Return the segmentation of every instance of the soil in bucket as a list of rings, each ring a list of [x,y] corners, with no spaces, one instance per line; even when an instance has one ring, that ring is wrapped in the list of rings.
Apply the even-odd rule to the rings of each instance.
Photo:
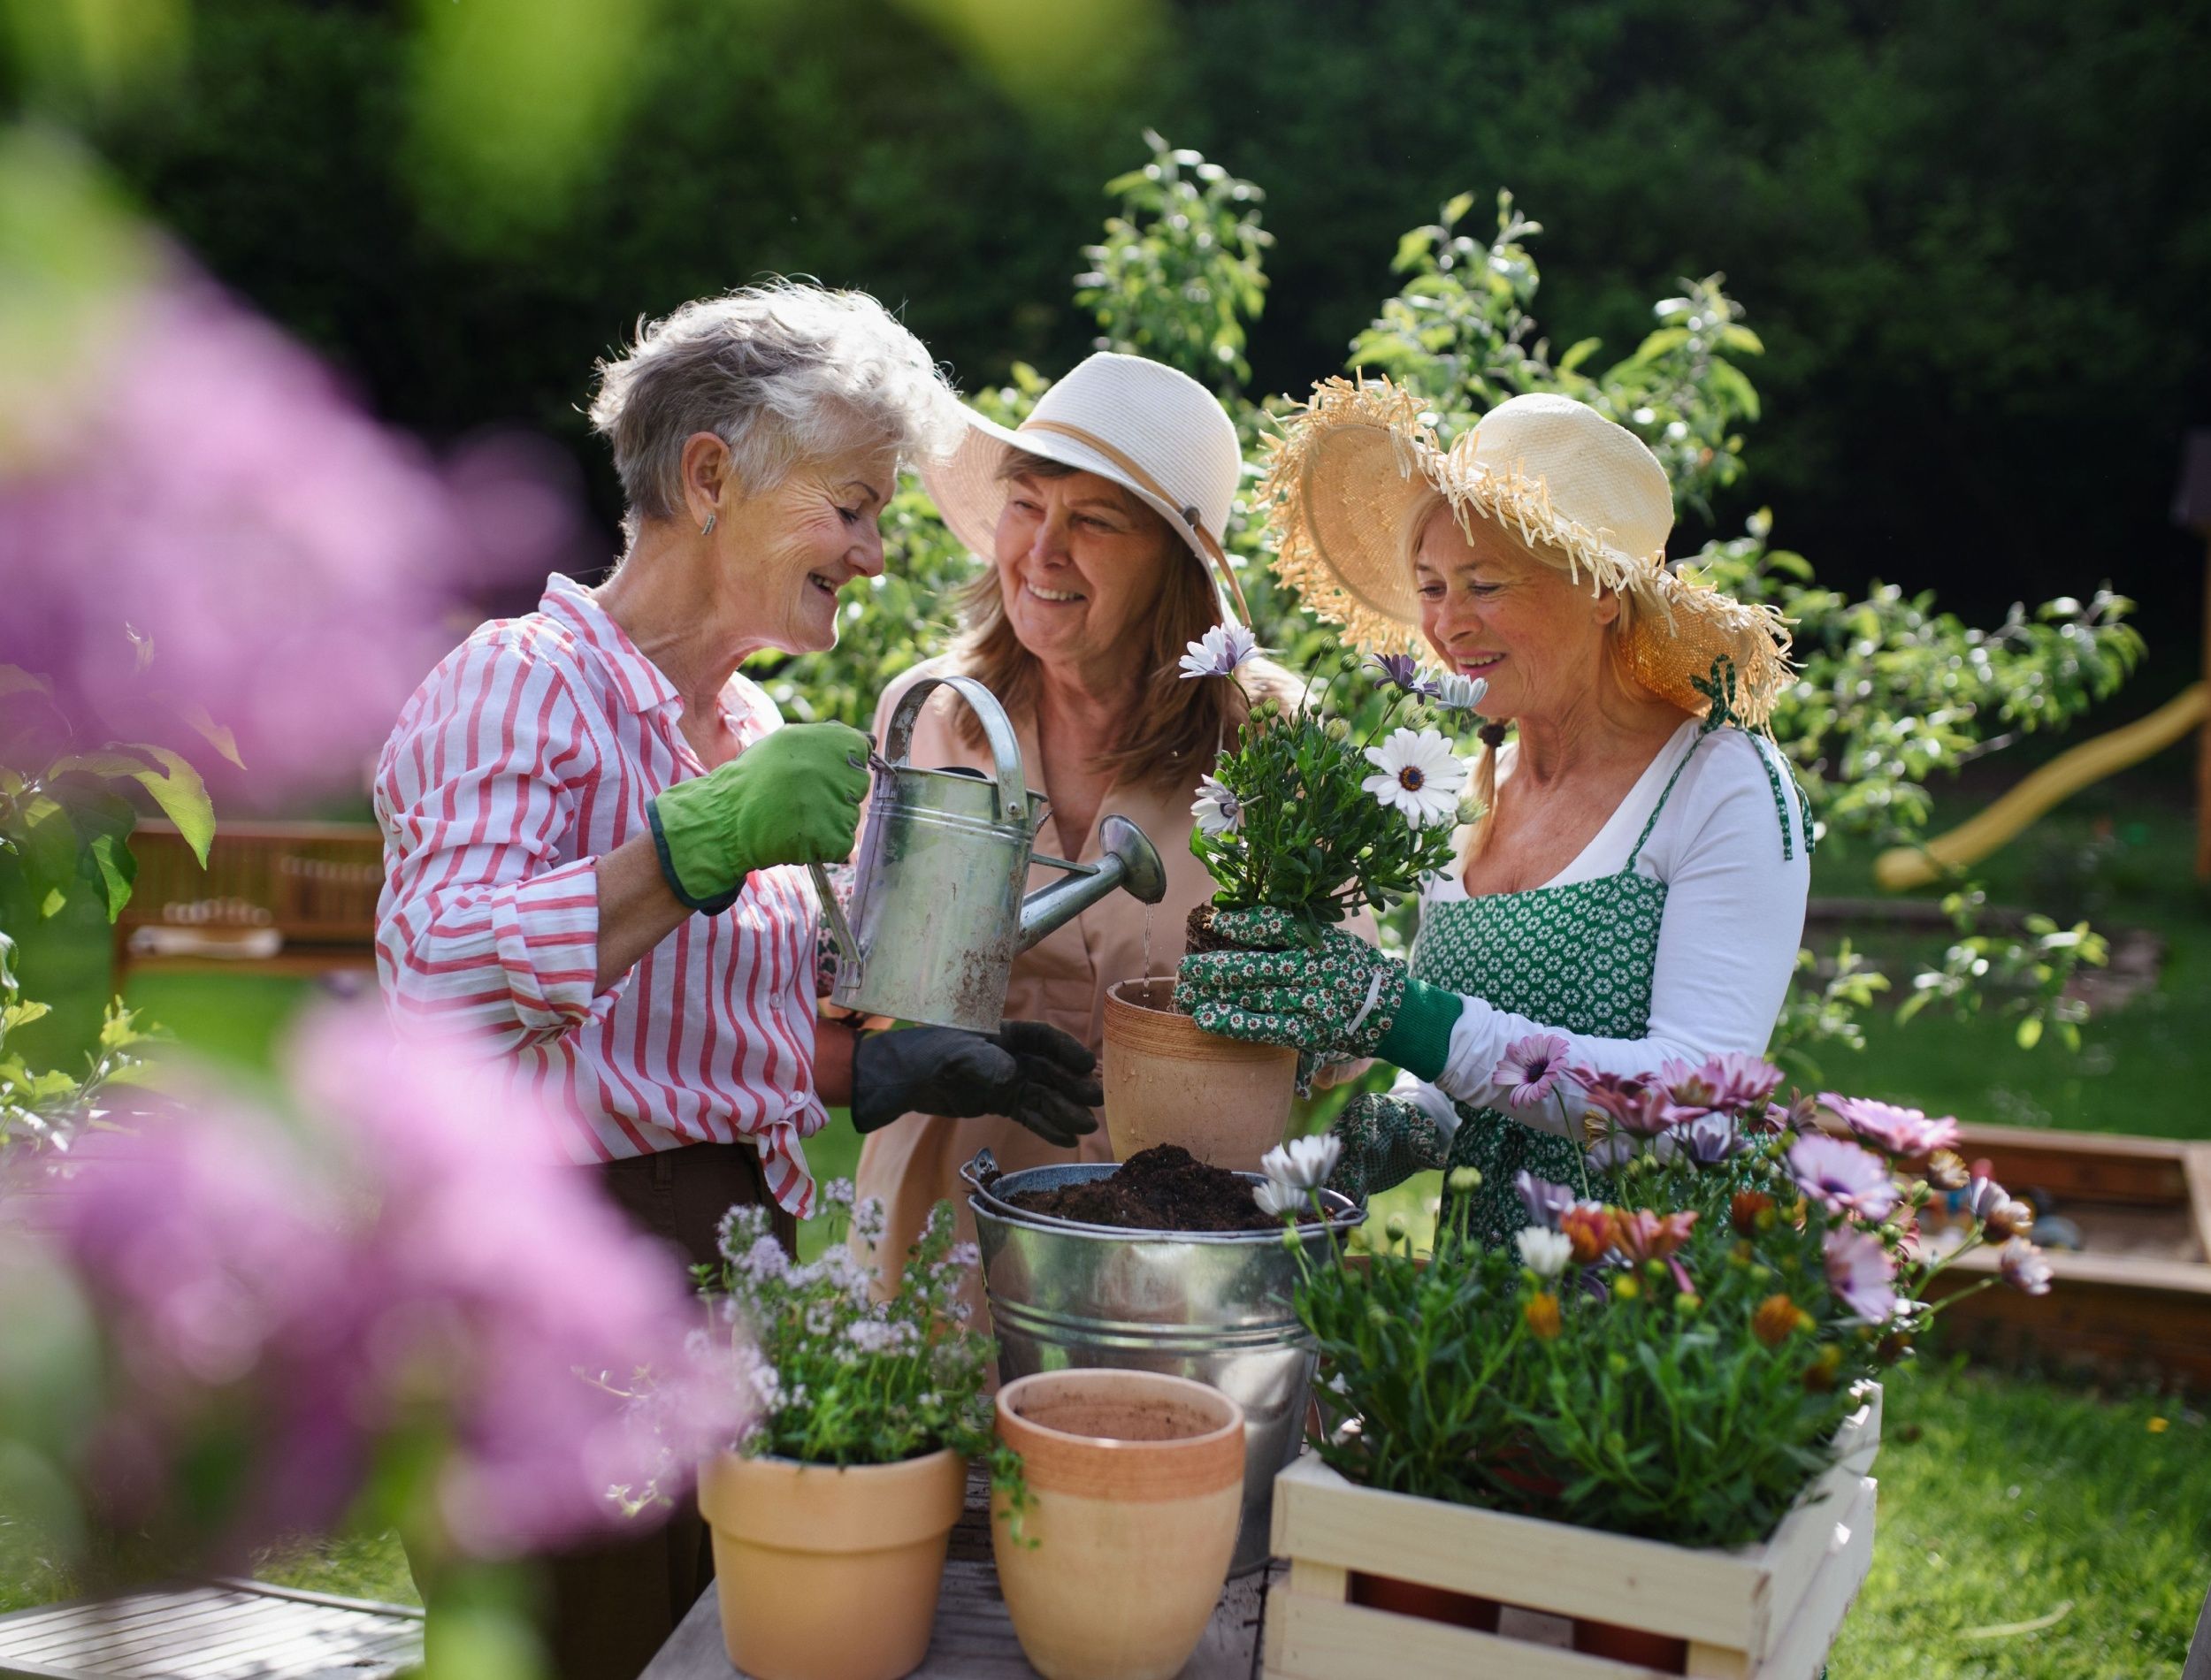
[[[1212,1233],[1274,1230],[1281,1221],[1260,1210],[1253,1198],[1251,1184],[1231,1172],[1204,1164],[1178,1145],[1164,1144],[1135,1154],[1112,1175],[1084,1183],[1019,1193],[1005,1199],[1025,1210],[1087,1224],[1144,1230]]]

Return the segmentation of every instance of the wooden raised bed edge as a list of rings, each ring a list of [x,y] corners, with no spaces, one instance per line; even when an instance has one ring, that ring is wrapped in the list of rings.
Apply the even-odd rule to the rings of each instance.
[[[1273,1516],[1274,1552],[1289,1560],[1289,1577],[1270,1594],[1265,1648],[1268,1680],[1439,1680],[1476,1673],[1542,1680],[1626,1680],[1654,1672],[1635,1666],[1350,1603],[1349,1577],[1353,1571],[1466,1593],[1540,1612],[1618,1623],[1689,1640],[1687,1675],[1732,1680],[1812,1680],[1871,1563],[1876,1483],[1865,1474],[1879,1445],[1880,1390],[1875,1386],[1835,1437],[1840,1455],[1763,1544],[1729,1551],[1681,1547],[1539,1519],[1359,1488],[1310,1456],[1278,1478]]]

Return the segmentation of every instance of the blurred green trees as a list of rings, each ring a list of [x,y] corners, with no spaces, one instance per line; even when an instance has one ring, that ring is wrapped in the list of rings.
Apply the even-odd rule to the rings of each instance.
[[[2201,416],[2211,346],[2211,181],[2199,167],[2211,6],[2008,0],[1975,7],[1608,0],[1517,9],[1424,0],[1060,4],[1053,34],[1007,32],[1019,8],[970,0],[569,0],[529,10],[540,29],[621,19],[619,50],[620,89],[539,77],[534,102],[479,101],[471,173],[426,169],[417,68],[432,37],[471,48],[467,19],[511,15],[516,4],[203,0],[157,98],[96,107],[86,121],[157,213],[231,283],[354,370],[382,413],[438,435],[521,419],[578,442],[611,524],[612,485],[577,416],[592,360],[644,313],[773,271],[805,272],[884,295],[973,386],[1004,379],[1014,361],[1065,368],[1096,328],[1064,304],[1069,254],[1097,226],[1098,193],[1146,123],[1268,188],[1270,304],[1241,347],[1258,389],[1302,389],[1373,314],[1398,235],[1456,192],[1506,181],[1551,224],[1548,314],[1620,351],[1643,337],[1655,280],[1719,270],[1757,309],[1763,418],[1752,472],[1711,487],[1720,530],[1770,500],[1838,578],[1910,574],[1978,612],[2073,587],[2084,557],[2161,608],[2192,613],[2195,572],[2163,518],[2179,429]],[[521,111],[560,113],[565,192],[462,190],[523,161],[504,141]]]

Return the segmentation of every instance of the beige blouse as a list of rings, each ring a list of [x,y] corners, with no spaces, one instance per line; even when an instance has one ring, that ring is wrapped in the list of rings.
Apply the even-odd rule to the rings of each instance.
[[[1183,952],[1186,918],[1213,894],[1213,882],[1190,848],[1197,783],[1213,767],[1209,760],[1174,783],[1115,784],[1106,794],[1075,861],[1096,862],[1103,817],[1117,813],[1137,824],[1164,864],[1167,890],[1159,905],[1148,907],[1124,891],[1113,892],[1020,955],[1013,966],[1004,1018],[1045,1021],[1100,1051],[1105,996],[1109,986],[1144,974],[1173,975]],[[983,1148],[991,1149],[1004,1172],[1069,1162],[1113,1159],[1102,1111],[1099,1127],[1071,1150],[1052,1146],[1010,1119],[994,1116],[962,1119],[913,1112],[866,1137],[856,1177],[857,1195],[884,1203],[885,1229],[875,1259],[886,1286],[894,1279],[938,1201],[952,1201],[961,1241],[975,1240],[974,1222],[959,1169]],[[920,766],[990,768],[987,746],[970,746],[955,727],[965,704],[946,689],[929,699],[914,726],[909,758]],[[899,679],[883,694],[875,720],[876,738],[882,741],[894,709],[912,684],[929,676],[959,674],[948,655],[922,664]],[[1013,718],[1030,787],[1043,786],[1042,755],[1032,718]],[[1030,872],[1029,891],[1065,877],[1062,871],[1039,866]],[[1372,919],[1363,913],[1346,927],[1372,939]],[[971,1301],[980,1325],[985,1317],[979,1285]],[[1047,821],[1044,850],[1057,836]]]

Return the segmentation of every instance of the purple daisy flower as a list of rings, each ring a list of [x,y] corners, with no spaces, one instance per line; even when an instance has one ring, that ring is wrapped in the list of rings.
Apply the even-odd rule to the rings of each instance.
[[[1373,654],[1369,659],[1381,672],[1381,680],[1408,694],[1427,698],[1435,698],[1440,691],[1436,682],[1420,670],[1415,659],[1410,654]]]
[[[1726,1113],[1710,1111],[1697,1116],[1678,1132],[1683,1145],[1691,1159],[1701,1166],[1713,1166],[1724,1162],[1747,1147],[1747,1142]]]
[[[1615,1074],[1580,1066],[1568,1070],[1568,1075],[1581,1088],[1587,1108],[1602,1114],[1623,1130],[1641,1137],[1655,1137],[1668,1129],[1678,1119],[1665,1091],[1640,1076]]]
[[[1575,1201],[1574,1192],[1570,1187],[1537,1178],[1523,1168],[1515,1175],[1514,1185],[1527,1213],[1530,1225],[1555,1232],[1560,1228],[1561,1216]]]
[[[1549,1099],[1561,1073],[1565,1072],[1563,1059],[1569,1047],[1567,1040],[1555,1034],[1532,1035],[1509,1044],[1492,1074],[1493,1082],[1511,1087],[1503,1098],[1510,1108],[1523,1109],[1533,1107]]]
[[[1835,1212],[1857,1215],[1876,1221],[1885,1218],[1897,1205],[1901,1196],[1885,1161],[1852,1142],[1816,1134],[1800,1138],[1788,1152],[1788,1162],[1801,1189]]]
[[[1894,1285],[1895,1264],[1893,1257],[1878,1239],[1861,1231],[1844,1229],[1828,1232],[1824,1243],[1826,1276],[1832,1293],[1858,1320],[1870,1325],[1885,1324],[1894,1315],[1898,1304]]]
[[[1866,1098],[1854,1098],[1823,1091],[1818,1100],[1841,1119],[1859,1141],[1900,1158],[1920,1159],[1938,1149],[1955,1147],[1960,1127],[1955,1118],[1929,1119],[1923,1111]]]
[[[2054,1271],[2041,1249],[2026,1238],[2014,1238],[2004,1244],[1999,1254],[2000,1271],[2005,1283],[2031,1295],[2044,1295],[2050,1291]]]

